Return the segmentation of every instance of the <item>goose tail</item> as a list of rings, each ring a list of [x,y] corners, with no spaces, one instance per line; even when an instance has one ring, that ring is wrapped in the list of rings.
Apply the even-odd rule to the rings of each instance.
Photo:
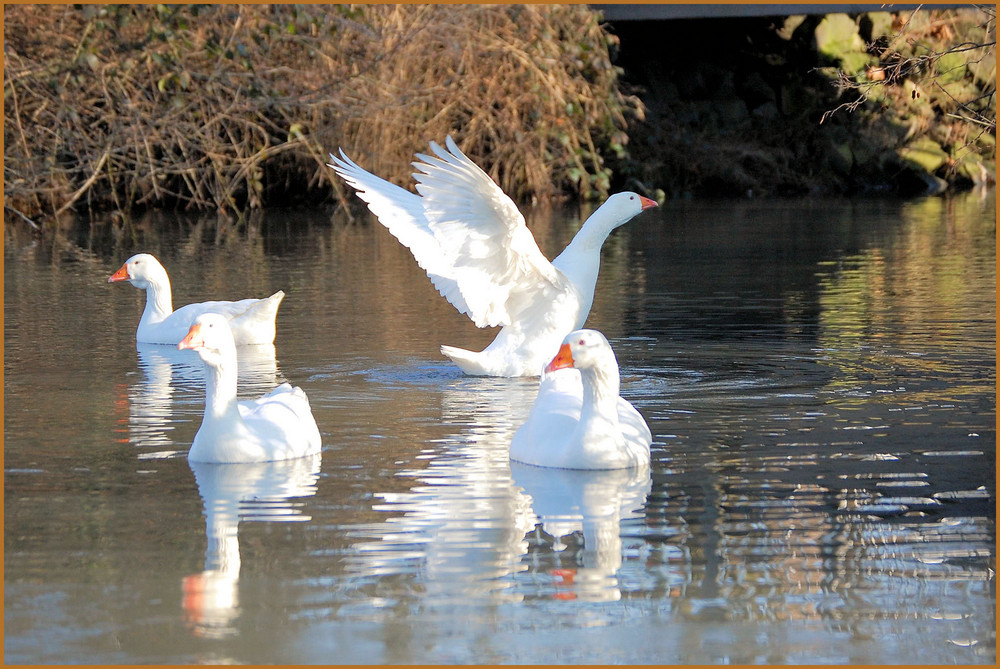
[[[491,375],[489,370],[484,367],[482,352],[476,352],[452,346],[441,345],[441,353],[450,358],[465,374],[477,376]]]

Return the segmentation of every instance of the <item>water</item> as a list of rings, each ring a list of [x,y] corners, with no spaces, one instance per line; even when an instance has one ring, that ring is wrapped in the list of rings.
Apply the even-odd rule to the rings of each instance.
[[[622,366],[622,392],[646,417],[654,436],[651,475],[546,471],[508,463],[506,445],[533,401],[536,381],[465,378],[436,351],[444,343],[479,349],[491,339],[439,297],[409,255],[380,227],[308,212],[272,212],[242,231],[210,218],[153,215],[133,227],[64,228],[54,239],[36,241],[12,227],[5,236],[5,660],[9,663],[811,663],[992,664],[995,660],[995,199],[991,194],[915,200],[677,202],[641,217],[608,240],[590,324],[609,336]],[[143,296],[129,285],[108,285],[105,279],[138,249],[157,254],[173,278],[175,305],[210,298],[233,299],[285,290],[275,349],[241,352],[241,395],[255,395],[286,379],[306,389],[323,436],[323,457],[278,465],[191,467],[184,456],[201,420],[203,387],[195,354],[133,343]],[[552,258],[579,225],[580,211],[529,212],[541,248]]]

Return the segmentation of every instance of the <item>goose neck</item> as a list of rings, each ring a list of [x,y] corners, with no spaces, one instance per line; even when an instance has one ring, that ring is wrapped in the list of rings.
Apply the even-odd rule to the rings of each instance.
[[[618,368],[608,369],[596,366],[581,370],[583,384],[583,396],[581,416],[581,422],[599,421],[616,425],[618,421],[618,414],[617,409],[619,390]]]
[[[205,508],[206,520],[206,533],[208,544],[206,549],[204,570],[213,570],[238,576],[241,562],[238,535],[238,510],[235,505],[224,503],[217,505],[224,508],[211,508],[210,502],[206,500]]]
[[[205,420],[240,420],[237,404],[237,381],[235,353],[231,359],[227,356],[217,355],[203,356],[206,369],[206,387]]]
[[[152,318],[156,320],[161,320],[172,313],[172,293],[169,281],[166,282],[153,280],[146,281],[146,306],[144,311],[143,318]]]
[[[601,216],[599,211],[594,213],[583,225],[571,241],[570,247],[575,247],[582,251],[595,251],[599,252],[605,241],[616,226],[612,225]]]

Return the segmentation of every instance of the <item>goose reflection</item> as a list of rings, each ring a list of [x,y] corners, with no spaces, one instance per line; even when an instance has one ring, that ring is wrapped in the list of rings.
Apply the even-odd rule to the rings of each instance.
[[[238,533],[240,521],[266,521],[271,522],[308,521],[312,517],[301,514],[301,503],[292,500],[315,495],[322,457],[317,455],[290,460],[247,464],[219,464],[190,462],[203,501],[207,542],[203,571],[186,577],[182,580],[183,598],[182,603],[186,620],[196,635],[206,637],[225,637],[236,634],[234,623],[239,614],[238,585],[241,563]]]
[[[509,461],[511,436],[527,417],[537,393],[537,380],[464,378],[441,386],[441,421],[459,429],[417,459],[422,468],[398,471],[396,475],[416,479],[405,490],[375,493],[382,501],[372,508],[392,515],[385,521],[353,528],[349,533],[358,539],[348,563],[349,570],[365,576],[397,576],[396,586],[434,602],[518,601],[552,592],[552,580],[559,581],[554,597],[596,601],[620,599],[618,573],[623,564],[621,521],[641,517],[651,483],[648,467],[606,471],[582,471],[540,468]],[[584,542],[580,550],[569,551],[557,540],[579,532]],[[555,538],[548,549],[553,561],[533,537],[539,528]],[[544,584],[539,584],[537,564],[551,560]]]
[[[510,474],[508,452],[511,436],[530,408],[538,383],[507,379],[483,379],[468,377],[439,386],[443,423],[455,425],[459,431],[439,441],[417,460],[422,468],[398,471],[397,476],[414,478],[404,491],[375,492],[382,501],[373,505],[374,510],[392,514],[386,521],[354,528],[349,534],[358,538],[347,568],[366,577],[391,575],[404,576],[397,583],[435,602],[454,602],[482,598],[499,602],[521,599],[512,589],[514,572],[527,569],[520,561],[527,548],[526,534],[534,526],[527,498],[514,486]]]
[[[178,350],[175,346],[138,343],[137,347],[138,365],[142,377],[140,381],[123,389],[119,403],[127,408],[127,415],[119,419],[127,424],[127,436],[120,440],[142,448],[145,457],[161,457],[172,454],[176,446],[170,435],[178,423],[197,421],[203,409],[204,378],[203,363],[194,351]],[[241,393],[259,395],[272,389],[279,381],[274,344],[238,347],[238,382]]]
[[[593,601],[614,601],[621,597],[617,576],[622,563],[621,521],[641,517],[646,499],[651,487],[649,468],[609,470],[573,470],[536,467],[511,461],[510,466],[513,481],[531,498],[531,507],[542,530],[552,537],[552,548],[558,556],[553,567],[549,570],[556,588],[554,598]],[[578,531],[582,536],[582,547],[572,556],[559,555],[566,548],[561,539]]]

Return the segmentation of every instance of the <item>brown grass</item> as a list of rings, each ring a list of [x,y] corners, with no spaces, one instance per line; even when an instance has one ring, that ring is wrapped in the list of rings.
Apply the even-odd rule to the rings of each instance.
[[[618,75],[608,56],[614,40],[585,6],[341,5],[154,6],[150,5],[7,5],[5,13],[5,210],[40,219],[74,208],[178,207],[230,211],[292,202],[315,203],[347,196],[326,164],[327,154],[342,147],[365,167],[398,183],[409,183],[412,155],[449,134],[516,199],[573,193],[585,198],[607,195],[611,175],[601,156],[625,151],[627,116],[642,114],[640,102],[619,92]]]

